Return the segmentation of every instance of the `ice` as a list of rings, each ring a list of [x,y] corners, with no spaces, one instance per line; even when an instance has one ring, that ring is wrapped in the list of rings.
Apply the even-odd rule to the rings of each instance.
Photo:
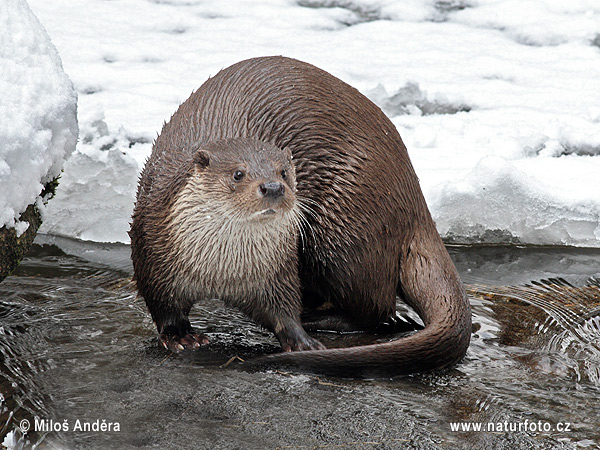
[[[24,0],[3,0],[0,4],[0,226],[15,227],[19,236],[30,226],[27,222],[18,222],[19,215],[39,197],[46,183],[58,176],[65,159],[74,151],[77,138],[76,95],[72,84],[64,72],[57,52],[46,32]]]
[[[583,245],[594,246],[600,238],[600,217],[597,211],[590,211],[586,206],[584,193],[569,202],[552,193],[550,188],[542,184],[534,177],[530,176],[509,161],[499,156],[488,156],[481,159],[473,169],[458,182],[439,187],[439,194],[433,202],[432,209],[439,211],[438,230],[448,237],[456,238],[461,242],[479,242],[494,243],[523,241],[532,244],[546,244],[548,239],[568,245]],[[497,229],[483,228],[486,223],[494,223]]]
[[[49,32],[78,91],[81,134],[77,150],[67,162],[57,197],[48,206],[43,232],[85,239],[128,242],[127,231],[134,200],[137,177],[162,125],[191,92],[223,67],[253,56],[280,54],[308,61],[338,76],[369,96],[387,112],[405,141],[439,232],[450,242],[511,243],[600,247],[600,4],[595,0],[480,0],[476,2],[416,0],[278,0],[211,2],[172,0],[87,0],[84,7],[67,0],[30,0],[30,4]]]

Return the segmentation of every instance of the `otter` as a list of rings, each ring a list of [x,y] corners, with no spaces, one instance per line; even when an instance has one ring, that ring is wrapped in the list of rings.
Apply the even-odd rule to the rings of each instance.
[[[348,376],[390,376],[446,368],[460,362],[469,346],[472,314],[461,280],[433,222],[405,147],[395,126],[375,104],[345,82],[310,64],[281,56],[254,58],[234,64],[210,78],[184,102],[163,127],[141,174],[130,232],[135,282],[157,327],[162,346],[175,352],[185,348],[194,350],[208,342],[206,337],[193,330],[187,317],[195,301],[214,296],[239,309],[275,335],[284,351],[254,359],[255,364],[284,365],[325,374]],[[351,323],[364,330],[373,330],[394,317],[397,296],[416,310],[425,325],[420,332],[389,342],[353,347],[329,349],[307,334],[301,323],[302,310],[329,303]]]

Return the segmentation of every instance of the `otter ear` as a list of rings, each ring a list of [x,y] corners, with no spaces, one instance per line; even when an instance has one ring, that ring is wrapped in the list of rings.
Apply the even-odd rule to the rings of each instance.
[[[208,151],[203,149],[200,149],[195,152],[193,160],[195,164],[196,164],[201,167],[206,167],[209,165],[210,159],[210,155]]]
[[[289,147],[285,146],[287,147],[282,148],[282,149],[286,155],[286,156],[290,162],[291,161],[293,160],[293,155]]]

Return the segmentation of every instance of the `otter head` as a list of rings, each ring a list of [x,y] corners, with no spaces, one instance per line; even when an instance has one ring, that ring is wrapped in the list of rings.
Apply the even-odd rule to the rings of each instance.
[[[203,295],[229,299],[254,297],[264,290],[264,280],[273,278],[265,275],[279,270],[297,255],[297,238],[300,231],[300,222],[295,193],[296,181],[290,152],[256,140],[235,138],[198,145],[193,151],[184,184],[177,192],[170,216],[169,231],[171,246],[167,249],[176,263],[169,266],[180,296],[197,296],[199,292]]]
[[[243,221],[258,221],[282,218],[296,211],[296,179],[291,152],[287,149],[281,149],[265,142],[244,138],[236,138],[212,142],[198,147],[193,156],[193,177],[198,177],[201,181],[201,194],[207,207],[214,210],[213,213],[224,213],[228,218]]]

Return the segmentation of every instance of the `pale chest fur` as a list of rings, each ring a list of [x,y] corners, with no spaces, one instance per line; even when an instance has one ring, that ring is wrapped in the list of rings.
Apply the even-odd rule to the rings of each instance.
[[[205,298],[216,298],[238,302],[264,295],[273,281],[289,263],[289,255],[295,255],[298,232],[294,218],[294,211],[266,219],[251,219],[244,214],[238,214],[230,203],[215,200],[199,202],[197,194],[201,188],[192,184],[185,187],[174,204],[169,230],[173,243],[168,260],[175,262],[169,267],[176,295],[198,300]]]

